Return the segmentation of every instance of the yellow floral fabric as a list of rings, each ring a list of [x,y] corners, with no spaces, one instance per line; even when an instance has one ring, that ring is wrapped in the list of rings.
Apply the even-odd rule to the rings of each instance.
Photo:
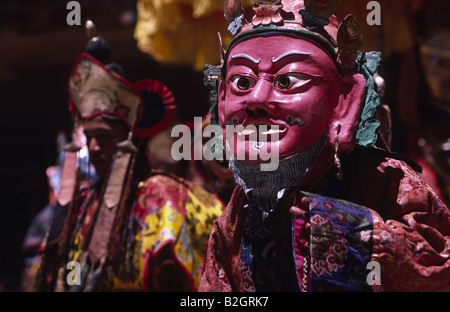
[[[143,213],[139,218],[143,220],[142,229],[135,237],[135,242],[140,248],[140,275],[144,276],[148,264],[144,262],[144,256],[148,251],[157,252],[164,245],[171,241],[173,245],[173,252],[177,259],[192,279],[195,290],[199,286],[205,255],[206,244],[213,224],[216,219],[222,212],[224,205],[216,196],[189,182],[172,176],[156,175],[145,181],[142,190],[138,193],[136,210],[137,214]]]
[[[134,36],[141,50],[151,55],[155,60],[165,63],[173,63],[193,66],[198,70],[202,70],[205,64],[217,64],[221,61],[217,33],[220,31],[225,47],[232,38],[227,30],[228,25],[223,15],[223,8],[224,2],[219,0],[138,0],[137,5],[138,16]],[[244,0],[242,4],[248,7],[254,4],[251,0]]]
[[[34,290],[67,291],[178,291],[183,290],[196,291],[199,285],[205,258],[207,242],[214,222],[222,212],[224,205],[217,196],[190,182],[175,176],[160,172],[153,172],[152,176],[145,181],[141,182],[135,200],[123,224],[120,252],[114,261],[95,265],[90,263],[87,248],[95,224],[99,200],[84,202],[85,209],[80,208],[70,249],[63,263],[52,267],[46,262],[37,261],[30,280],[35,280]],[[70,261],[77,261],[81,268],[81,286],[70,286],[66,281],[68,271],[65,264]],[[42,279],[50,273],[54,284],[41,287]]]
[[[223,15],[224,0],[138,0],[137,5],[138,16],[134,36],[141,50],[151,55],[155,60],[165,63],[172,63],[192,65],[199,70],[203,69],[205,64],[219,64],[220,58],[217,33],[221,33],[225,48],[231,40],[231,36],[227,30],[228,25]],[[367,9],[367,1],[344,1],[336,13],[337,17],[341,20],[351,13],[361,25],[364,37],[361,51],[382,51],[386,58],[393,52],[402,53],[414,47],[413,13],[424,8],[424,0],[379,0],[381,11],[381,25],[369,25],[366,20],[368,15],[371,11]],[[253,0],[242,0],[242,6],[247,9],[253,6]]]

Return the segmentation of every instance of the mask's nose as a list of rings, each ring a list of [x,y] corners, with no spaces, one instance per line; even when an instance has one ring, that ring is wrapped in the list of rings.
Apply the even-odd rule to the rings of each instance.
[[[264,77],[260,77],[248,97],[245,107],[245,111],[249,117],[255,118],[268,116],[273,109],[273,106],[269,104],[271,99],[273,85],[271,79]]]

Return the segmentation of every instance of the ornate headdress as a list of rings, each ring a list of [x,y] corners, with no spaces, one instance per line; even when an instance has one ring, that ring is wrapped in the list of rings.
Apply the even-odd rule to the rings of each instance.
[[[132,84],[121,75],[120,65],[114,63],[104,64],[109,58],[110,54],[109,45],[104,39],[97,36],[92,22],[88,21],[86,25],[88,36],[91,38],[84,53],[80,56],[73,68],[68,81],[68,87],[70,102],[70,111],[82,118],[89,118],[99,115],[111,115],[122,119],[132,130],[134,135],[141,138],[150,136],[166,128],[171,122],[175,113],[174,97],[171,91],[162,83],[155,80],[145,79]]]
[[[351,72],[357,72],[363,75],[366,81],[366,93],[365,100],[362,104],[361,116],[356,135],[356,144],[366,147],[373,146],[377,140],[379,123],[376,119],[376,114],[382,99],[376,91],[376,85],[373,76],[377,69],[381,60],[380,52],[359,53],[362,42],[362,30],[354,17],[349,15],[340,23],[334,14],[341,5],[342,0],[254,0],[253,15],[250,21],[246,21],[244,11],[241,5],[241,0],[225,0],[224,15],[229,24],[228,30],[232,33],[233,37],[228,47],[228,52],[236,44],[245,39],[266,34],[283,34],[302,37],[315,42],[327,52],[335,63],[340,73]],[[218,125],[217,112],[217,91],[218,82],[226,70],[226,53],[221,46],[222,64],[218,66],[206,65],[205,70],[205,84],[211,91],[210,100],[212,105],[211,114],[211,122]]]
[[[225,0],[225,6],[224,10],[226,19],[230,22],[229,30],[234,37],[230,44],[229,48],[242,39],[250,35],[269,31],[295,34],[309,38],[321,44],[343,70],[350,70],[356,68],[357,53],[362,43],[362,33],[358,22],[349,14],[341,24],[334,14],[341,4],[341,0],[304,0],[254,0],[254,14],[250,22],[244,21],[240,0]]]

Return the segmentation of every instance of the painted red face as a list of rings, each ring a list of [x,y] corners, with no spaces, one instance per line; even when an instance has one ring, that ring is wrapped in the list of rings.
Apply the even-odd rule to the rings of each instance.
[[[219,98],[219,119],[226,138],[225,125],[235,124],[242,125],[245,129],[250,125],[267,125],[269,131],[271,126],[278,126],[278,131],[271,131],[278,134],[278,140],[270,142],[270,136],[268,142],[258,142],[259,145],[267,143],[269,152],[278,149],[280,159],[300,153],[315,143],[329,131],[333,116],[333,112],[339,101],[342,78],[330,56],[321,48],[315,44],[304,39],[282,35],[270,35],[263,37],[257,37],[243,41],[234,46],[228,55],[226,78],[221,82]],[[246,158],[241,160],[250,161],[254,159],[261,161],[257,156],[258,152],[250,136],[239,139],[244,137],[235,134],[234,156],[246,154]]]

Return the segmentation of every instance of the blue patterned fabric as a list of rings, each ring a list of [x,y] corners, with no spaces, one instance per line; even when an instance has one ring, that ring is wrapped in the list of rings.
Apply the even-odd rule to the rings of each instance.
[[[309,236],[310,244],[309,262],[310,266],[310,279],[308,291],[371,291],[371,287],[367,284],[366,279],[370,272],[367,268],[367,264],[371,261],[373,226],[372,214],[368,208],[349,202],[309,193],[303,193],[310,199],[310,216],[311,232]],[[299,243],[295,241],[300,229],[297,222],[284,225],[292,228],[292,241],[283,242],[277,241],[276,218],[269,218],[265,220],[261,217],[262,212],[251,204],[246,206],[246,214],[240,252],[241,265],[247,268],[251,275],[255,291],[298,291],[302,288],[300,284],[302,279],[297,277],[295,270],[302,267],[303,260],[302,255],[296,253],[302,248],[293,248]]]
[[[347,201],[334,199],[315,194],[305,193],[310,201],[310,220],[311,224],[310,247],[311,260],[310,283],[310,291],[371,291],[371,286],[367,285],[366,278],[370,272],[366,267],[371,260],[373,227],[372,215],[369,209]]]

